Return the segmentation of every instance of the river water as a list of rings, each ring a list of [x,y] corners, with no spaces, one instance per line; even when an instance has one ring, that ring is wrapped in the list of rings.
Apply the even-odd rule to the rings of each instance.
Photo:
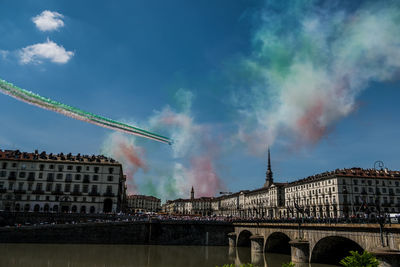
[[[282,263],[290,261],[290,256],[279,254],[251,255],[250,248],[240,248],[232,250],[227,247],[205,246],[164,246],[142,245],[85,245],[79,244],[75,245],[67,244],[0,244],[0,266],[3,267],[71,267],[126,267],[130,266],[145,267],[210,267],[221,266],[228,263],[233,263],[237,264],[254,262],[258,267],[281,267]],[[333,265],[312,264],[311,267],[332,267]]]

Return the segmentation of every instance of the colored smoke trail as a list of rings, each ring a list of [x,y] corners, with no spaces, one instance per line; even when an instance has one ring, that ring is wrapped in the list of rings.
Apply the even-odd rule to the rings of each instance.
[[[165,143],[171,144],[172,140],[168,138],[142,129],[120,122],[109,119],[101,116],[86,112],[81,110],[43,97],[26,90],[17,87],[5,81],[0,79],[0,91],[5,94],[23,102],[45,109],[59,113],[69,117],[114,130],[146,138]]]
[[[145,152],[143,148],[136,145],[133,137],[122,135],[124,134],[113,132],[115,133],[110,134],[103,144],[101,149],[101,153],[111,157],[115,159],[121,163],[123,167],[123,171],[127,178],[127,191],[131,194],[136,194],[139,192],[137,183],[135,180],[135,174],[141,169],[146,172],[148,168],[147,169],[147,164],[144,159],[145,157]]]
[[[364,3],[329,1],[296,1],[296,4],[285,1],[267,1],[265,9],[260,13],[260,22],[253,41],[253,54],[242,61],[243,70],[249,78],[248,87],[236,96],[236,103],[240,108],[240,113],[244,120],[240,121],[238,138],[249,146],[250,151],[259,154],[264,153],[267,146],[260,146],[260,144],[272,145],[278,137],[293,140],[299,145],[316,143],[341,119],[347,116],[356,109],[356,97],[373,82],[385,82],[396,78],[400,67],[400,2],[390,1],[364,2]]]

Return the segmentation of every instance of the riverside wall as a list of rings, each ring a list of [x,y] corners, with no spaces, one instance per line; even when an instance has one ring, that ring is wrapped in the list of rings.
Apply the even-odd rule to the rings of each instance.
[[[165,245],[205,245],[220,246],[229,244],[227,234],[235,229],[231,223],[210,222],[198,221],[188,222],[170,221],[172,222],[158,221],[139,221],[137,222],[119,222],[97,223],[73,224],[64,224],[44,225],[17,227],[4,227],[0,228],[0,243],[41,243],[90,244],[142,244]]]

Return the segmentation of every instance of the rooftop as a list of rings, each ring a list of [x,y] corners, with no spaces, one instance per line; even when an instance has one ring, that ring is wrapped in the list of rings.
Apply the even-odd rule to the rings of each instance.
[[[139,195],[130,195],[126,197],[128,198],[126,199],[143,199],[157,201],[161,201],[160,199],[153,196]]]
[[[400,171],[394,171],[386,169],[379,169],[381,170],[373,169],[364,169],[357,167],[346,169],[337,169],[333,171],[329,171],[322,173],[314,175],[298,180],[289,183],[288,185],[290,186],[312,182],[334,177],[344,177],[365,178],[386,178],[384,179],[393,178],[400,178]]]
[[[79,153],[76,155],[72,155],[71,153],[65,154],[61,153],[57,154],[52,153],[48,154],[44,151],[40,152],[36,149],[34,153],[23,152],[16,150],[0,150],[0,160],[7,160],[30,161],[54,161],[80,163],[103,163],[119,165],[120,163],[113,159],[102,155],[82,155]]]

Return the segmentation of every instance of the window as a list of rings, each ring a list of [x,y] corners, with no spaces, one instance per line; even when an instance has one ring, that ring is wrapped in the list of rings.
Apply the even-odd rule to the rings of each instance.
[[[72,178],[72,174],[68,173],[67,175],[66,173],[66,180],[71,180]]]
[[[109,169],[109,173],[112,174],[114,170],[114,168],[110,167]]]
[[[387,192],[386,188],[382,188],[382,192],[385,193]]]
[[[50,164],[49,167],[49,169],[54,169],[54,165],[52,164]]]
[[[52,173],[48,173],[47,175],[47,179],[52,180],[54,178],[54,174]]]
[[[42,189],[42,183],[37,183],[36,185],[36,189],[37,191],[41,191]]]
[[[81,172],[82,166],[76,166],[76,170],[77,172]]]
[[[18,185],[18,190],[23,190],[23,188],[24,182],[19,182]]]
[[[358,187],[354,187],[354,192],[358,192],[359,191]]]
[[[58,171],[61,172],[63,171],[64,166],[62,165],[58,165]]]
[[[63,174],[62,173],[58,173],[57,175],[57,179],[63,179]]]
[[[359,184],[358,183],[358,180],[353,180],[355,185]]]
[[[26,164],[22,164],[21,167],[22,170],[25,170],[26,168]]]
[[[0,171],[0,177],[6,177],[7,173],[6,171]]]
[[[98,181],[99,176],[97,175],[93,175],[93,181]]]
[[[60,192],[61,190],[61,184],[56,184],[55,191]]]
[[[46,187],[46,191],[50,192],[52,189],[52,183],[48,183]]]
[[[373,193],[373,188],[369,187],[368,189],[369,193]]]
[[[107,186],[106,192],[108,193],[112,193],[112,186]]]
[[[76,174],[75,176],[75,180],[80,180],[81,179],[81,175],[80,174]]]
[[[17,163],[12,163],[12,167],[15,168],[17,167]]]
[[[113,180],[113,176],[108,176],[107,181],[112,182]]]
[[[97,185],[93,185],[91,189],[91,192],[96,193],[97,193]]]
[[[7,167],[7,162],[4,162],[2,165],[2,169],[6,169]]]
[[[35,173],[33,172],[29,172],[28,177],[28,179],[35,179]]]
[[[84,185],[83,186],[83,193],[88,193],[88,185],[86,184]]]
[[[74,186],[74,192],[79,192],[80,188],[80,185],[76,184]]]
[[[40,171],[43,171],[44,169],[44,164],[40,164],[39,167]]]
[[[43,178],[43,173],[39,173],[38,179],[39,178]]]
[[[26,172],[19,172],[19,177],[21,178],[25,178],[26,174]]]
[[[70,186],[72,185],[68,184],[65,184],[64,192],[70,192]]]
[[[73,168],[73,166],[72,165],[68,165],[67,168],[67,170],[72,170]]]
[[[97,173],[99,172],[99,167],[94,167],[94,172]]]
[[[90,167],[88,166],[86,166],[86,171],[89,171],[90,169]]]
[[[32,189],[33,183],[28,183],[28,190],[31,191]]]
[[[399,186],[399,182],[397,180],[395,183],[396,186]]]

